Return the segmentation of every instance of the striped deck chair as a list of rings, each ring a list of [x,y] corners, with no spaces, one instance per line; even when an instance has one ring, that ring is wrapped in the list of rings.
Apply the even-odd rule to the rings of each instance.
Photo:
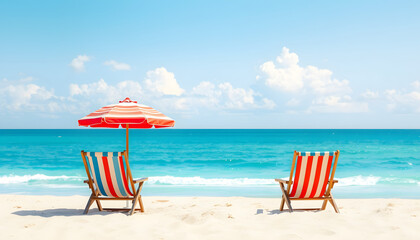
[[[281,190],[283,194],[280,207],[280,211],[283,211],[284,204],[286,203],[290,212],[294,211],[291,206],[291,200],[323,200],[322,208],[306,209],[299,209],[302,210],[325,210],[328,201],[330,202],[336,212],[339,213],[339,210],[335,202],[331,193],[331,190],[338,181],[334,180],[334,176],[339,154],[338,150],[335,152],[294,152],[293,160],[289,180],[275,179],[275,181],[279,182]],[[294,171],[295,172],[294,179],[292,180]],[[287,189],[285,188],[285,184],[287,184]]]
[[[144,182],[148,180],[148,178],[133,180],[127,158],[126,151],[122,152],[87,152],[81,151],[82,156],[88,178],[84,182],[88,184],[92,192],[85,209],[84,214],[87,214],[91,205],[96,201],[99,211],[105,210],[112,211],[129,211],[130,216],[137,210],[144,212],[144,208],[140,194]],[[126,208],[118,209],[102,208],[100,201],[102,200],[132,200],[132,206],[131,210]],[[140,209],[136,209],[137,201],[140,205]],[[138,188],[135,190],[135,184],[139,183]]]

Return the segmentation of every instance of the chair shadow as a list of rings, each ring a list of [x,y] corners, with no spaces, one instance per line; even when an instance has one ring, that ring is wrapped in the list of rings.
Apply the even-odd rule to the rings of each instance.
[[[22,210],[11,213],[20,216],[38,216],[47,218],[61,216],[69,217],[74,216],[83,216],[84,214],[83,215],[84,210],[82,209],[73,209],[61,208],[56,208],[58,209],[35,210]],[[121,213],[126,214],[126,212],[116,212],[104,211],[100,211],[97,209],[91,209],[88,214],[89,215],[103,215],[101,216],[112,214]]]
[[[265,211],[266,215],[276,215],[290,213],[287,208],[282,211],[278,210],[280,209],[271,210],[257,209],[257,211],[255,215],[263,215]],[[320,212],[320,210],[305,210],[295,209],[297,210],[293,210],[293,212]]]

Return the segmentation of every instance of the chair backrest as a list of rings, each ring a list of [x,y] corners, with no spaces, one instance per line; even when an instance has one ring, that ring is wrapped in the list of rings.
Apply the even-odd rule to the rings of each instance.
[[[93,180],[95,186],[101,195],[111,197],[128,197],[133,196],[134,191],[130,190],[130,184],[132,189],[134,189],[134,185],[133,180],[125,152],[82,152],[83,158],[86,170],[88,174],[89,180]],[[125,161],[123,160],[123,156],[125,157]]]
[[[295,172],[291,192],[290,191],[290,183],[287,190],[290,196],[296,198],[316,198],[324,196],[327,192],[328,194],[331,188],[337,162],[339,151],[334,152],[295,152],[289,181],[292,180],[294,168]],[[333,167],[331,172],[332,165]]]

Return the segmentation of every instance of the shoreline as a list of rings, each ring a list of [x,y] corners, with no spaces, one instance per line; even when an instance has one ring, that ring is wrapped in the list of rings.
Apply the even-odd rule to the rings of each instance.
[[[131,237],[136,236],[147,239],[258,239],[263,236],[267,239],[277,239],[282,236],[291,239],[389,239],[417,239],[420,222],[420,199],[336,199],[341,214],[336,214],[330,205],[323,211],[311,212],[307,211],[279,212],[280,198],[218,197],[199,197],[143,196],[145,212],[128,216],[124,213],[99,212],[94,204],[87,215],[82,215],[88,196],[59,196],[11,195],[1,194],[0,201],[1,206],[0,217],[3,223],[0,227],[0,239],[39,239],[43,238],[86,239],[91,238],[114,239],[118,237]],[[317,207],[321,205],[321,201],[292,202],[294,207]],[[125,201],[102,201],[109,207],[125,207]]]

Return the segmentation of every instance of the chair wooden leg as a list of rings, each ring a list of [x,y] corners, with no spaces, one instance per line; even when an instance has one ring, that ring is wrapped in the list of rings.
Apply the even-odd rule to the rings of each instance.
[[[138,199],[140,207],[140,211],[143,212],[144,212],[144,206],[143,204],[141,195],[140,195],[143,185],[144,182],[141,182],[139,185],[138,190],[137,188],[138,195],[139,193]]]
[[[322,205],[321,210],[325,210],[326,208],[326,206],[328,202],[328,200],[324,200]]]
[[[136,196],[133,201],[132,203],[132,207],[129,213],[129,215],[133,215],[133,214],[135,210],[136,205],[138,200],[137,201],[138,197],[137,199],[137,193]]]
[[[280,211],[283,211],[285,201],[283,195],[282,198],[280,206]]]
[[[97,208],[98,206],[99,211],[103,211],[102,204],[101,206],[100,200],[96,200]],[[96,192],[96,196],[99,196],[99,191],[98,190],[94,191]]]
[[[93,199],[94,195],[92,193],[88,201],[84,211],[84,214],[87,214],[91,205],[92,205],[94,201]]]
[[[143,212],[144,212],[144,206],[142,201],[141,194],[138,199],[140,207],[140,211]]]
[[[138,201],[140,204],[140,211],[143,212],[144,212],[144,210],[143,203],[142,203],[140,194],[143,184],[143,182],[141,182],[134,197],[133,204],[131,211],[130,210],[129,215],[132,215],[134,212],[135,211],[135,207]]]
[[[96,203],[98,207],[99,211],[103,211],[102,204],[101,206],[100,200],[96,200]]]
[[[285,201],[289,209],[289,212],[293,212],[293,210],[291,206],[291,202],[288,195],[285,190],[283,183],[280,183],[280,186],[283,194],[282,198],[282,203],[284,206],[284,202],[283,201]],[[281,211],[283,210],[281,205],[281,208],[280,206]]]
[[[340,212],[336,203],[335,200],[334,200],[332,195],[330,194],[331,199],[329,200],[334,209],[336,213],[340,213]]]

